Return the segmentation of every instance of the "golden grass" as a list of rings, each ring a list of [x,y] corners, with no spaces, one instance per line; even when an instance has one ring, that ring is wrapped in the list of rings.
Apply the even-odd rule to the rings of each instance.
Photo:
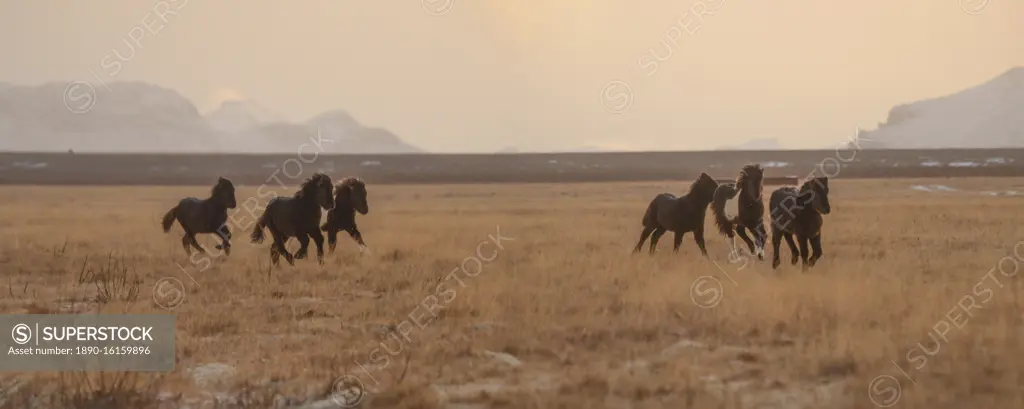
[[[3,313],[93,312],[170,313],[178,315],[176,370],[163,376],[140,374],[138,386],[194,398],[217,388],[197,386],[186,370],[207,363],[225,363],[237,369],[224,393],[246,392],[259,398],[239,407],[259,407],[279,394],[297,400],[325,398],[334,381],[345,374],[357,377],[374,393],[362,403],[374,407],[436,408],[455,403],[514,408],[676,407],[680,408],[873,407],[872,400],[902,408],[1020,408],[1024,402],[1019,279],[992,270],[1002,259],[1005,272],[1013,273],[1014,247],[1024,257],[1024,218],[1020,198],[979,196],[977,190],[1024,190],[1021,179],[879,180],[833,180],[823,239],[824,258],[807,273],[792,265],[784,242],[780,269],[770,269],[770,246],[763,261],[728,262],[728,245],[710,223],[705,228],[711,260],[703,259],[689,234],[678,254],[672,254],[671,232],[661,239],[658,255],[629,254],[640,234],[640,220],[649,200],[659,192],[683,193],[687,182],[559,185],[370,186],[370,214],[356,218],[372,253],[363,255],[345,234],[322,268],[315,262],[315,249],[294,267],[269,268],[268,244],[248,244],[249,229],[236,229],[232,256],[187,259],[180,245],[181,227],[162,233],[159,218],[183,196],[207,196],[210,187],[168,188],[0,187],[0,307]],[[53,382],[58,373],[4,374],[0,386],[21,382],[21,391],[54,389],[63,394],[86,394],[76,382]],[[184,285],[184,300],[169,311],[160,307],[167,294],[154,296],[153,285],[168,276]],[[112,279],[80,278],[83,263],[95,272],[121,271],[120,276],[142,280],[137,298],[131,295],[131,285],[111,285]],[[923,355],[919,348],[936,349],[930,330],[955,322],[933,356]],[[937,193],[908,191],[910,184],[944,184],[960,191]],[[509,353],[522,363],[506,363],[485,351]],[[255,188],[238,188],[238,203],[255,194]],[[243,211],[235,220],[249,227],[253,218]],[[215,254],[213,237],[199,239]],[[981,308],[956,310],[972,300]],[[431,320],[429,306],[442,304]],[[475,265],[474,257],[494,258]]]

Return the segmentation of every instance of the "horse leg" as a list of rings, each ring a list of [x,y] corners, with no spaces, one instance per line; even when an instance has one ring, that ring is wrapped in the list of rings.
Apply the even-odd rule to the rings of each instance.
[[[799,261],[800,253],[794,240],[792,234],[786,233],[784,236],[789,248],[791,252],[791,264],[794,265]]]
[[[797,239],[799,242],[800,255],[802,263],[802,270],[806,270],[808,267],[808,257],[809,253],[808,246],[809,239],[806,237],[798,234]]]
[[[231,249],[230,238],[231,240],[232,235],[226,223],[217,230],[218,235],[222,240],[222,244],[216,246],[217,249],[223,250],[226,255],[230,255]]]
[[[329,254],[334,254],[337,242],[338,231],[330,227],[327,231],[327,239],[329,247]]]
[[[749,250],[751,255],[757,254],[753,241],[748,237],[745,226],[737,225],[736,232],[741,239],[747,244]]]
[[[294,265],[294,256],[288,252],[287,248],[285,247],[286,239],[283,235],[274,229],[271,229],[271,234],[274,238],[274,242],[273,246],[277,248],[278,253],[284,256],[286,261],[291,265]]]
[[[346,230],[352,238],[359,244],[360,248],[360,253],[366,252],[368,255],[369,249],[365,243],[362,238],[361,234],[357,228],[354,226]]]
[[[271,257],[272,264],[276,266],[279,265],[280,255],[277,245],[277,243],[276,242],[271,245],[270,249]]]
[[[781,231],[773,227],[772,230],[772,243],[773,253],[772,268],[775,269],[780,265],[780,257],[779,253],[780,241],[783,235]],[[792,240],[787,237],[787,240]]]
[[[650,246],[649,253],[653,255],[654,254],[657,243],[660,238],[666,231],[665,229],[659,227],[655,229],[651,236],[650,241]]]
[[[207,254],[207,252],[197,241],[194,233],[189,232],[188,235],[189,240],[192,246],[198,251],[203,254]]]
[[[674,234],[673,252],[677,253],[681,245],[683,237],[685,234],[685,232],[677,231]]]
[[[186,254],[190,257],[192,253],[191,248],[191,243],[189,239],[189,235],[187,232],[183,235],[182,240],[182,245]]]
[[[317,258],[320,265],[324,264],[323,257],[324,259],[324,249],[323,251],[324,238],[322,234],[319,230],[315,229],[308,235],[312,239],[317,249]]]
[[[362,238],[361,234],[357,228],[352,226],[349,230],[348,228],[347,231],[352,238],[353,239],[362,247],[366,248],[367,247],[365,243]]]
[[[694,231],[694,239],[704,257],[708,257],[708,253],[707,253],[705,245],[704,232],[703,226],[698,226]]]
[[[299,233],[296,237],[300,244],[300,248],[295,254],[295,259],[303,259],[307,256],[309,242],[310,240],[309,236],[305,233]]]
[[[820,234],[810,239],[810,245],[812,249],[812,254],[809,260],[809,265],[813,267],[818,259],[822,256],[821,239]]]
[[[655,229],[654,227],[647,227],[645,226],[641,234],[639,241],[635,247],[633,252],[636,253],[641,251],[644,243],[651,234]]]

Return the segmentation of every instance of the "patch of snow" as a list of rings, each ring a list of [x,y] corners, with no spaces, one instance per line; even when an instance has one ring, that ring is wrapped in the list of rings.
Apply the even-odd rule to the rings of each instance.
[[[910,189],[919,191],[934,192],[942,191],[951,192],[956,191],[956,189],[943,185],[911,185]]]
[[[19,161],[10,164],[11,166],[16,168],[31,169],[39,169],[47,167],[49,165],[45,162],[37,162],[23,161]]]
[[[785,167],[789,166],[789,162],[782,162],[771,161],[767,162],[761,163],[762,167],[768,168],[781,167]]]
[[[996,158],[987,158],[985,161],[986,164],[1006,164],[1014,161],[1013,160],[1012,158],[994,157]]]
[[[980,164],[976,162],[968,161],[958,161],[956,162],[951,162],[947,165],[953,167],[975,167],[980,166]]]
[[[937,167],[943,165],[939,162],[935,161],[927,161],[925,162],[921,162],[922,167],[923,166],[930,167]]]
[[[364,161],[359,165],[362,166],[380,166],[381,164],[382,163],[378,161],[374,161],[366,160],[368,161]]]
[[[979,194],[990,196],[1015,196],[1022,195],[1022,193],[1014,190],[1008,190],[1003,192],[995,191],[983,191]]]

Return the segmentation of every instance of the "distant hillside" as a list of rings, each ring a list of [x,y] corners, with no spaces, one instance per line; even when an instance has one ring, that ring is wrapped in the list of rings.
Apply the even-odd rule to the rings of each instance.
[[[880,124],[877,130],[859,132],[859,145],[864,148],[917,149],[948,148],[995,148],[1024,146],[1024,67],[1016,67],[980,85],[950,95],[897,106],[891,109],[886,122]]]
[[[228,101],[205,116],[200,114],[193,103],[173,90],[142,82],[117,82],[98,86],[91,90],[83,86],[68,92],[64,83],[49,83],[37,86],[18,86],[0,83],[0,151],[66,151],[70,149],[80,152],[170,152],[193,153],[216,152],[251,153],[296,152],[299,147],[318,137],[331,142],[322,144],[327,153],[421,153],[421,149],[405,142],[386,129],[365,127],[343,111],[327,111],[303,123],[290,123],[255,101]]]

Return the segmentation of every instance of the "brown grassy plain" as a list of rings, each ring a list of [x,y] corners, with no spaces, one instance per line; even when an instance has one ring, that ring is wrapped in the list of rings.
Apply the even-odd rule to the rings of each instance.
[[[230,397],[216,407],[265,407],[326,398],[335,380],[348,373],[358,378],[372,391],[360,404],[376,408],[661,408],[872,408],[877,404],[900,408],[1024,408],[1021,282],[1011,276],[1024,253],[1022,198],[979,195],[980,190],[1024,190],[1024,179],[980,179],[834,180],[823,238],[824,258],[807,273],[792,265],[784,243],[781,268],[772,271],[769,257],[729,263],[727,244],[710,223],[705,228],[711,260],[701,258],[690,234],[677,255],[671,251],[671,233],[662,238],[657,255],[629,254],[640,233],[640,219],[652,195],[665,191],[682,194],[688,182],[548,185],[369,186],[370,214],[356,219],[372,252],[363,255],[346,235],[323,267],[310,258],[269,270],[267,245],[248,244],[249,229],[236,230],[232,255],[190,262],[181,248],[179,225],[164,235],[158,219],[183,196],[207,196],[209,187],[2,187],[0,195],[0,313],[109,312],[177,314],[177,360],[175,372],[157,375],[6,373],[0,379],[6,398],[1,407],[50,407],[31,394],[51,391],[69,407],[88,407],[85,402],[110,399],[109,407],[212,407],[211,396]],[[107,302],[97,302],[97,285],[78,279],[83,263],[98,271],[119,272],[141,279],[137,298],[116,287]],[[212,363],[228,364],[236,371],[220,377],[224,384],[200,384],[191,368]],[[152,289],[165,276],[180,281],[184,296],[170,301]],[[959,190],[952,192],[909,191],[911,184],[943,184]],[[97,384],[97,380],[131,379],[123,390]],[[455,279],[444,280],[468,258],[481,256],[492,261],[467,262]],[[450,302],[427,318],[431,297]],[[240,206],[256,189],[238,190]],[[244,212],[235,219],[249,227],[253,219]],[[400,325],[412,315],[425,323]],[[948,328],[944,341],[932,328]],[[408,341],[391,330],[406,329]],[[393,356],[374,349],[402,350]]]

